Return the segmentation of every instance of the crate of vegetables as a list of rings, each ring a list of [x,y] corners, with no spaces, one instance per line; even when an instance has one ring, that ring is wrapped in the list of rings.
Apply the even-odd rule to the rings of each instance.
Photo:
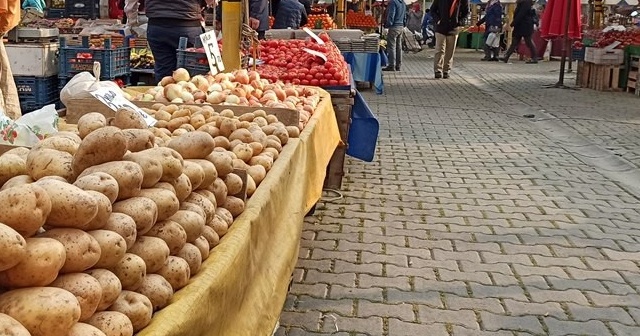
[[[101,65],[101,79],[113,79],[119,76],[128,76],[130,73],[130,57],[131,49],[129,46],[129,38],[125,39],[123,47],[116,47],[110,38],[104,39],[104,45],[100,47],[90,46],[87,37],[82,40],[82,46],[67,46],[65,37],[60,39],[59,78],[69,78],[83,71],[92,71],[94,62],[99,62]]]
[[[584,60],[587,62],[600,65],[620,65],[624,63],[624,51],[620,49],[602,48],[586,47]]]
[[[177,67],[186,69],[191,76],[206,74],[210,71],[209,63],[204,48],[201,46],[191,47],[187,47],[188,38],[182,37],[179,42],[179,48],[177,51]]]

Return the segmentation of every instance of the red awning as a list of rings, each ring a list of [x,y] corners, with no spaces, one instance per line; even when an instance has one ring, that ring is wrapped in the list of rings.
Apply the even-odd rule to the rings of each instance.
[[[543,38],[549,39],[564,36],[564,30],[567,6],[567,1],[572,1],[571,6],[571,10],[568,30],[567,34],[570,39],[580,39],[582,34],[581,27],[581,0],[548,0],[547,4],[542,17],[540,31]]]

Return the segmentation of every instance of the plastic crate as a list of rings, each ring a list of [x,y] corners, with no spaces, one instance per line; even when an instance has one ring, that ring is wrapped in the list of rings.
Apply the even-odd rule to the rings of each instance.
[[[65,0],[65,9],[67,17],[72,18],[95,19],[100,19],[100,5],[99,0]]]
[[[46,10],[45,8],[45,18],[53,19],[64,18],[66,17],[66,10],[64,9],[47,8]]]
[[[30,112],[41,108],[47,105],[56,103],[59,101],[58,76],[43,77],[21,76],[15,76],[14,79],[17,89],[21,108],[23,113]]]
[[[580,48],[582,49],[572,49],[572,60],[577,61],[584,61],[585,57],[586,49],[584,48]]]
[[[125,39],[123,47],[113,48],[111,39],[105,39],[104,44],[104,49],[91,49],[89,46],[89,40],[86,36],[82,38],[82,47],[67,46],[65,37],[60,39],[59,77],[64,78],[68,78],[72,77],[78,73],[85,71],[92,72],[94,62],[100,62],[101,66],[101,70],[100,79],[107,80],[113,79],[120,76],[130,76],[130,57],[131,49],[129,46],[129,38]]]
[[[204,52],[187,51],[187,38],[181,37],[179,44],[179,48],[177,51],[177,67],[186,69],[191,76],[200,75],[206,74],[210,72],[210,68],[207,56]]]

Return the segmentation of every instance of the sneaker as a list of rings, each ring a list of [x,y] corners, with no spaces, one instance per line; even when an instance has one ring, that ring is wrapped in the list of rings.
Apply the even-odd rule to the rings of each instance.
[[[509,58],[504,57],[500,57],[502,58],[499,58],[499,61],[506,63],[510,62],[509,61]]]
[[[395,68],[390,66],[383,68],[382,71],[395,71]]]
[[[400,72],[401,71],[401,67],[399,66],[398,65],[395,69],[395,71]]]
[[[444,72],[443,74],[443,78],[446,79],[450,78],[449,77],[449,73],[448,72]]]
[[[527,64],[538,64],[538,61],[536,60],[530,60],[525,63]]]
[[[492,58],[488,61],[495,62],[499,62],[500,60],[500,59],[495,57],[493,58]]]
[[[435,74],[435,78],[437,79],[441,79],[443,76],[444,75],[440,72],[436,72]]]

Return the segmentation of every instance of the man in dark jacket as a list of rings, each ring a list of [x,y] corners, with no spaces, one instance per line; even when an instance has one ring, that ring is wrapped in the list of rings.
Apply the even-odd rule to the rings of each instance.
[[[536,15],[535,11],[532,6],[533,4],[531,0],[516,0],[516,7],[514,13],[513,21],[510,25],[513,29],[512,39],[511,44],[504,57],[502,60],[506,63],[508,63],[510,57],[518,46],[523,38],[531,54],[532,59],[526,62],[529,64],[534,64],[538,63],[537,58],[537,53],[536,48],[532,40],[532,35],[534,30],[534,26]]]
[[[280,0],[279,7],[273,25],[273,29],[285,29],[289,28],[294,29],[298,29],[302,26],[307,25],[307,14],[305,10],[304,5],[297,0]]]
[[[160,81],[163,77],[171,75],[173,71],[177,68],[177,59],[176,52],[181,37],[188,37],[188,47],[193,47],[195,42],[204,31],[202,24],[201,4],[199,0],[146,0],[145,3],[146,16],[148,17],[147,38],[150,47],[155,59],[155,64],[154,73],[156,81]],[[207,5],[211,6],[215,6],[215,0],[207,0]]]
[[[485,42],[484,48],[485,56],[482,60],[485,61],[498,61],[498,53],[494,53],[491,47],[486,44],[487,38],[491,32],[499,32],[502,27],[502,19],[503,13],[501,4],[499,0],[490,0],[487,6],[485,11],[485,15],[482,19],[478,21],[476,25],[479,26],[485,23],[485,31],[483,39]]]
[[[265,39],[265,33],[269,28],[269,5],[268,0],[249,0],[249,17],[250,15],[249,23],[252,29],[258,32],[258,39]]]
[[[403,30],[406,24],[406,6],[403,0],[389,0],[385,25],[388,29],[387,38],[388,66],[382,70],[387,71],[400,71],[402,59],[402,38]]]
[[[469,13],[469,4],[468,0],[434,0],[430,10],[435,23],[436,39],[436,53],[434,57],[434,66],[435,78],[449,78],[449,72],[451,68],[459,32],[459,28],[463,23]]]

